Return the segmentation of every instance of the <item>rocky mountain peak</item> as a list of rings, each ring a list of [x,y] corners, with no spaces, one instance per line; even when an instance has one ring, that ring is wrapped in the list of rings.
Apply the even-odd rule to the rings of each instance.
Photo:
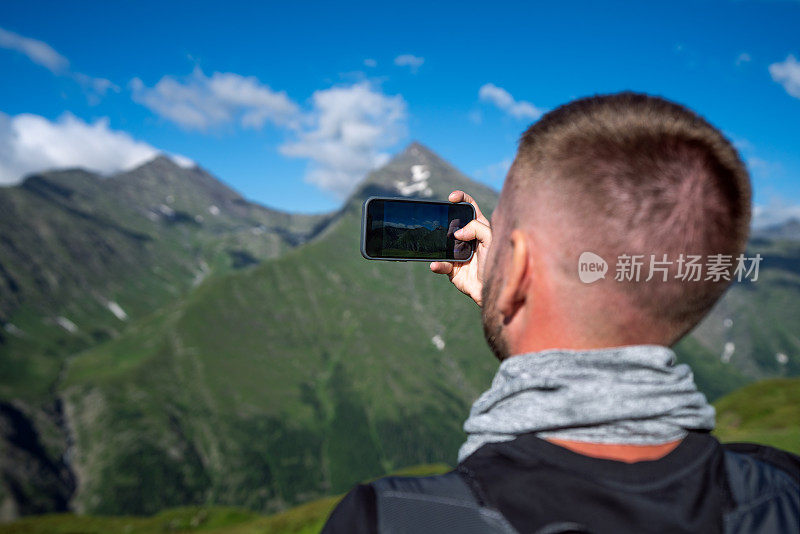
[[[194,163],[187,159],[183,158],[177,158],[169,156],[163,153],[160,153],[151,159],[132,169],[132,171],[138,170],[142,170],[154,172],[173,172],[177,170],[189,170],[197,167]]]
[[[753,236],[756,237],[787,240],[800,241],[800,219],[793,217],[780,223],[758,229],[753,232]]]
[[[491,211],[496,202],[497,193],[488,187],[472,180],[430,149],[415,140],[383,166],[371,172],[354,192],[348,205],[359,209],[363,200],[370,196],[404,197],[437,200],[446,200],[450,192],[456,189],[462,189],[470,193]]]

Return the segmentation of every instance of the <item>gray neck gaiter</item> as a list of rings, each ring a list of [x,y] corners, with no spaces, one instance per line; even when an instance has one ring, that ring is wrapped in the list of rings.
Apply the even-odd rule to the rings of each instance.
[[[690,429],[711,430],[714,426],[715,410],[697,389],[690,367],[685,364],[675,365],[675,353],[667,347],[654,345],[636,345],[583,351],[550,350],[509,357],[501,363],[490,388],[476,400],[464,425],[468,438],[459,450],[458,461],[462,461],[484,444],[512,440],[520,434],[535,432],[539,437],[598,443],[646,445],[656,445],[682,439]]]

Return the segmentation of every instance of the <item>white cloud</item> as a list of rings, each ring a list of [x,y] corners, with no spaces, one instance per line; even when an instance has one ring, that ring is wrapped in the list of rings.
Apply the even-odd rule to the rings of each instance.
[[[109,80],[102,78],[95,78],[79,72],[71,72],[68,59],[60,54],[45,42],[22,36],[13,32],[0,28],[0,47],[17,51],[25,55],[31,61],[50,70],[53,74],[71,77],[82,86],[85,91],[90,104],[95,104],[99,102],[100,97],[105,95],[110,89],[118,93],[120,88]]]
[[[749,63],[752,59],[749,53],[744,52],[740,54],[739,55],[736,60],[736,65],[739,66],[745,63]]]
[[[69,67],[69,61],[63,56],[57,52],[45,42],[22,36],[13,32],[0,28],[0,47],[17,51],[25,55],[33,62],[46,68],[56,74],[65,73]]]
[[[130,169],[155,157],[160,151],[148,144],[134,139],[127,133],[109,128],[109,118],[101,118],[92,123],[87,123],[69,113],[64,113],[55,122],[34,114],[10,116],[0,112],[0,184],[6,185],[19,182],[26,174],[53,168],[82,167],[99,172],[108,173]],[[194,163],[182,156],[172,156],[177,163],[187,167]]]
[[[730,133],[725,134],[731,139],[734,146],[739,152],[746,164],[749,172],[753,180],[758,180],[762,181],[771,179],[782,174],[784,170],[783,166],[778,162],[767,160],[759,156],[756,148],[749,140],[742,138]]]
[[[498,182],[502,184],[513,162],[512,158],[506,158],[498,162],[486,166],[477,170],[475,174],[477,178],[483,179],[492,182]]]
[[[390,156],[383,151],[396,143],[405,133],[406,105],[402,97],[385,95],[371,83],[363,80],[347,85],[316,91],[311,97],[311,109],[305,111],[284,93],[274,91],[254,77],[246,77],[233,73],[215,73],[209,76],[196,67],[192,74],[184,78],[165,76],[151,88],[135,77],[131,82],[133,98],[160,116],[185,128],[206,131],[216,126],[231,124],[258,129],[270,121],[292,137],[278,148],[287,157],[308,159],[309,163],[305,177],[306,181],[341,197],[346,196],[366,173],[387,161]]]
[[[751,176],[756,180],[767,180],[776,176],[782,173],[783,167],[780,163],[763,159],[757,156],[749,155],[745,155],[745,161]]]
[[[515,100],[511,94],[506,90],[491,83],[487,83],[479,89],[479,97],[482,101],[491,103],[515,118],[522,119],[537,119],[543,115],[544,110],[537,107],[529,102]]]
[[[112,90],[119,93],[120,89],[116,84],[105,78],[93,77],[80,73],[75,73],[73,76],[78,83],[86,89],[90,90],[95,94],[101,96],[105,96],[109,90]]]
[[[366,173],[390,159],[382,150],[396,144],[405,134],[406,104],[401,96],[389,96],[372,87],[368,82],[360,82],[351,86],[337,87],[317,91],[312,95],[313,110],[306,120],[308,126],[297,133],[297,139],[286,143],[280,147],[281,153],[289,157],[306,158],[310,160],[305,180],[340,197],[346,196]]]
[[[419,68],[424,64],[425,59],[422,57],[415,56],[411,54],[405,54],[397,56],[394,60],[394,64],[398,66],[406,66],[411,69],[412,73],[416,73]]]
[[[781,199],[773,199],[768,205],[755,205],[753,209],[752,227],[757,229],[771,226],[786,222],[791,219],[796,219],[800,220],[800,204],[790,204]]]
[[[473,110],[468,113],[468,119],[473,123],[477,125],[478,125],[482,124],[483,120],[483,116],[481,112],[482,111],[475,109],[477,110]]]
[[[170,159],[179,166],[185,168],[191,168],[197,165],[193,160],[187,157],[180,154],[166,154]]]
[[[791,53],[783,62],[772,63],[769,67],[769,72],[773,80],[783,86],[787,93],[796,98],[800,98],[800,64]]]
[[[212,127],[228,123],[236,122],[245,127],[259,129],[268,121],[278,125],[292,125],[298,118],[299,108],[285,93],[274,91],[253,76],[247,77],[232,73],[215,72],[209,78],[197,66],[190,76],[181,79],[171,76],[165,76],[151,88],[135,77],[131,82],[134,100],[146,106],[158,115],[187,129],[207,130]]]
[[[364,65],[368,67],[373,68],[377,66],[377,61],[374,59],[368,58],[363,61]]]
[[[750,151],[754,150],[754,145],[748,140],[744,138],[739,137],[729,132],[725,132],[726,137],[728,137],[736,149],[741,152]]]

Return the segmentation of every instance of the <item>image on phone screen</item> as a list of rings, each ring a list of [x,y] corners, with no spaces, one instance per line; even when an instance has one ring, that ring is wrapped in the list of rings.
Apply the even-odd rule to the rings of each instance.
[[[364,255],[370,259],[433,260],[467,261],[473,253],[473,242],[467,242],[456,239],[454,233],[474,219],[474,209],[470,204],[396,199],[369,199],[365,206],[363,249]]]

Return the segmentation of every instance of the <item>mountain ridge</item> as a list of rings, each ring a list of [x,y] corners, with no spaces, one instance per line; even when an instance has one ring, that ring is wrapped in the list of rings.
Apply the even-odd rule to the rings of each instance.
[[[427,180],[446,197],[452,184],[469,189],[474,185],[443,160],[406,150],[381,170],[371,173],[317,238],[249,270],[210,280],[197,288],[166,317],[152,322],[138,332],[79,356],[70,367],[64,387],[65,405],[78,423],[75,460],[80,471],[96,473],[79,484],[74,503],[77,509],[116,513],[132,489],[101,473],[118,471],[122,453],[129,465],[143,446],[163,465],[173,465],[159,453],[161,441],[185,455],[179,486],[193,490],[188,499],[233,500],[261,509],[278,509],[288,503],[345,489],[356,476],[374,476],[393,467],[441,458],[444,443],[453,451],[460,440],[458,413],[480,389],[479,384],[493,366],[478,327],[478,312],[426,269],[406,269],[398,264],[365,263],[358,251],[361,202],[378,185],[385,194],[398,195],[398,183],[413,177],[412,165],[430,166]],[[103,426],[138,428],[142,420],[125,417],[118,410],[129,401],[119,395],[121,388],[136,390],[151,434],[157,427],[162,438],[146,444],[116,443],[101,445],[94,436],[99,429],[94,421],[82,419],[88,397],[106,406]],[[160,376],[191,376],[191,386],[180,393],[165,384],[155,389],[149,369],[156,365]],[[182,438],[172,432],[155,407],[168,405],[180,422]],[[225,437],[249,433],[260,426],[276,438],[262,442]],[[461,321],[475,326],[467,335],[451,338],[445,331]],[[254,458],[257,481],[243,476],[239,458]],[[123,347],[140,346],[146,338],[152,348],[132,359]],[[140,505],[148,509],[168,497],[158,488],[150,499]],[[384,360],[370,357],[387,349],[377,332],[386,332],[391,346]],[[396,306],[416,311],[393,314],[381,304],[393,298]],[[365,399],[380,397],[382,391],[392,394],[368,408]],[[303,475],[280,465],[304,464]],[[442,353],[435,340],[456,350],[456,354]],[[490,210],[496,200],[495,196],[478,200]],[[116,452],[105,466],[95,459],[109,457],[108,445]],[[433,367],[450,366],[450,373],[423,371]],[[407,358],[391,358],[404,345]],[[428,380],[439,393],[430,396]],[[200,418],[192,414],[199,410],[210,415]],[[478,351],[483,357],[468,361]]]
[[[326,223],[327,216],[306,216],[279,212],[249,202],[198,166],[185,169],[164,158],[157,158],[134,169],[108,178],[79,168],[35,173],[16,186],[0,188],[0,433],[0,479],[0,509],[28,513],[65,509],[73,484],[63,452],[70,447],[71,439],[58,389],[70,356],[118,336],[132,324],[189,292],[205,278],[253,265],[306,241]]]

